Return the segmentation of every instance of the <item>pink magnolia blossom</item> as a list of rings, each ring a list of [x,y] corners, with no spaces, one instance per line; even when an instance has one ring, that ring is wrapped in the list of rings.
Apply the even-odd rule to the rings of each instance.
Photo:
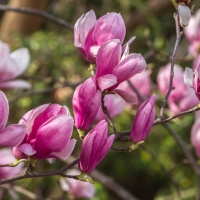
[[[97,20],[96,21],[96,16],[93,10],[92,10],[87,13],[86,14],[81,16],[77,21],[74,27],[74,45],[80,50],[84,57],[86,61],[91,62],[95,62],[96,57],[98,50],[103,44],[109,40],[114,39],[119,39],[120,43],[122,43],[124,39],[126,31],[124,22],[120,14],[114,13],[108,13]],[[131,44],[132,40],[128,42]]]
[[[200,119],[197,119],[193,125],[191,131],[191,142],[195,149],[197,156],[200,157]]]
[[[70,139],[72,135],[73,128],[74,122],[67,107],[56,104],[44,104],[26,113],[19,122],[19,124],[27,125],[26,136],[21,144],[13,148],[13,155],[18,159],[30,157],[40,160],[42,159],[53,158],[67,159],[73,150],[76,143],[76,139]]]
[[[200,55],[199,55],[195,62],[194,66],[194,70],[190,69],[191,68],[186,68],[185,71],[184,78],[185,84],[193,88],[198,99],[200,100]]]
[[[6,128],[7,119],[8,121],[9,110],[9,106],[8,101],[5,95],[1,90],[0,92],[0,111],[1,115],[0,126],[0,146],[8,146],[12,147],[17,145],[24,139],[26,132],[26,126],[24,125],[14,124],[8,125]]]
[[[131,93],[117,89],[118,85],[124,81],[145,70],[146,66],[146,63],[143,57],[139,54],[129,54],[129,46],[127,45],[124,53],[121,59],[122,48],[119,40],[115,39],[107,42],[102,45],[99,49],[96,60],[97,67],[97,71],[95,77],[94,77],[97,85],[100,90],[104,91],[113,91],[117,93],[119,95],[126,101],[130,103],[137,103],[137,98]]]
[[[0,179],[5,179],[19,174],[22,173],[23,169],[23,163],[18,164],[17,166],[13,167],[0,167]],[[8,148],[2,148],[4,149],[0,149],[0,165],[4,164],[8,164],[13,162],[14,160],[15,162],[15,159],[12,154],[12,150]]]
[[[110,95],[106,95],[104,99],[104,105],[107,107],[110,117],[113,118],[117,116],[122,113],[123,110],[125,105],[125,101],[120,97],[118,95],[114,95],[112,94]],[[102,108],[100,107],[98,112],[95,118],[95,120],[99,122],[100,121],[104,119],[105,120],[107,120],[107,116],[103,113]]]
[[[80,129],[81,130],[85,130],[89,129],[93,122],[98,112],[100,105],[101,99],[101,95],[100,91],[98,91],[94,82],[92,79],[93,78],[88,78],[85,82],[79,85],[76,89],[74,93],[72,102],[73,104],[73,109],[74,113],[75,123],[76,128]]]
[[[81,153],[78,165],[80,170],[83,172],[88,174],[91,173],[107,154],[113,143],[115,136],[114,134],[108,137],[108,125],[106,121],[102,120],[87,134],[83,140],[82,146]]]
[[[132,141],[136,144],[139,142],[144,141],[152,127],[155,117],[155,101],[156,97],[157,96],[153,95],[146,101],[141,104],[137,112],[133,122],[131,131],[130,136]]]
[[[67,192],[73,195],[73,197],[78,198],[89,198],[89,199],[93,197],[95,193],[95,189],[94,185],[90,183],[77,180],[70,178],[61,178],[60,181],[60,185],[62,190]],[[70,169],[72,170],[68,170],[67,173],[69,175],[77,175],[81,173],[79,171],[75,169]]]
[[[196,57],[200,52],[200,9],[196,11],[195,15],[192,16],[189,24],[184,30],[185,35],[189,41],[190,43],[189,50],[190,54]]]
[[[193,107],[198,103],[198,99],[197,99],[193,90],[184,83],[184,73],[182,69],[179,65],[175,65],[174,67],[174,71],[173,86],[175,88],[171,93],[168,100],[168,104],[171,111],[175,114],[180,113],[178,112],[184,111]],[[160,91],[161,91],[165,96],[167,92],[169,87],[170,75],[170,64],[167,64],[167,65],[161,68],[160,69],[158,73],[157,80],[158,86]]]
[[[11,53],[10,52],[9,46],[7,44],[0,41],[0,87],[1,89],[14,88],[26,88],[26,89],[30,88],[30,84],[26,81],[22,80],[11,80],[19,76],[24,73],[30,62],[30,55],[28,49],[24,48],[19,49],[14,51]]]

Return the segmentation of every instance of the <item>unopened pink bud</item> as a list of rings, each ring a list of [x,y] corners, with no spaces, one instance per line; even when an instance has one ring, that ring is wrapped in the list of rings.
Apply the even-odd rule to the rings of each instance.
[[[101,99],[101,95],[100,91],[98,91],[94,82],[91,77],[83,83],[78,86],[75,91],[74,94],[72,102],[73,104],[73,109],[74,113],[75,123],[76,128],[81,130],[85,130],[89,129],[93,122],[98,112],[100,105]]]
[[[80,170],[83,172],[88,174],[92,172],[101,161],[106,155],[110,149],[113,143],[115,136],[116,135],[112,135],[108,137],[108,125],[106,121],[102,120],[87,134],[83,140],[82,146],[81,153],[78,165]]]
[[[155,117],[155,101],[156,97],[157,96],[153,95],[146,101],[141,104],[137,112],[133,122],[130,136],[132,141],[136,144],[139,142],[144,141],[152,127]]]
[[[200,119],[197,119],[193,125],[191,131],[191,142],[195,149],[196,153],[196,154],[200,159],[200,139],[199,141],[200,135]]]

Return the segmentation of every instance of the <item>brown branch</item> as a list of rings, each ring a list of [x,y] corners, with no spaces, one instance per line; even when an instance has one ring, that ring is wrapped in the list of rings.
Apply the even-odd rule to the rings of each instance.
[[[171,64],[170,77],[169,88],[165,98],[162,104],[160,112],[160,119],[162,120],[164,117],[164,110],[167,103],[169,97],[173,89],[174,89],[173,84],[174,70],[174,66],[177,52],[179,44],[182,34],[182,32],[180,32],[179,19],[179,15],[177,14],[179,13],[175,14],[174,19],[175,17],[176,33],[176,40],[173,53],[171,59]]]
[[[73,25],[66,21],[60,18],[54,16],[46,12],[35,9],[22,7],[18,8],[17,7],[13,7],[5,5],[0,5],[0,11],[6,12],[7,11],[15,12],[19,12],[21,13],[33,15],[41,17],[47,19],[65,27],[71,30],[72,32],[73,30]]]
[[[117,131],[111,117],[110,116],[110,115],[107,108],[104,103],[104,100],[105,94],[106,93],[102,92],[101,97],[101,107],[103,112],[107,117],[109,123],[111,127],[111,129],[112,129],[114,134],[117,134]]]
[[[63,176],[64,172],[72,167],[78,163],[78,159],[75,160],[69,164],[65,166],[64,167],[57,170],[44,172],[40,172],[30,173],[22,174],[6,179],[4,179],[0,180],[0,185],[7,183],[13,182],[19,180],[29,178],[44,177],[49,176],[53,176],[58,175]]]

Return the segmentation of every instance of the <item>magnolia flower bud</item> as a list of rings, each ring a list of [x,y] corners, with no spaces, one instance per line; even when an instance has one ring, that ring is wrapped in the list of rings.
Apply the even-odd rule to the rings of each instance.
[[[82,146],[81,153],[78,165],[80,170],[83,172],[88,174],[92,172],[101,161],[106,155],[110,149],[113,143],[115,136],[114,134],[108,137],[108,125],[106,121],[102,120],[87,134],[83,140]]]
[[[136,144],[139,142],[144,141],[148,134],[153,124],[155,117],[155,101],[156,97],[157,96],[153,95],[146,101],[141,104],[137,112],[133,122],[131,131],[130,135],[132,142]]]
[[[88,78],[85,82],[79,85],[76,89],[74,93],[73,100],[72,99],[75,122],[75,127],[81,130],[85,130],[89,129],[93,122],[98,112],[100,105],[101,98],[101,94],[100,91],[98,91],[94,82],[92,79],[93,78]]]

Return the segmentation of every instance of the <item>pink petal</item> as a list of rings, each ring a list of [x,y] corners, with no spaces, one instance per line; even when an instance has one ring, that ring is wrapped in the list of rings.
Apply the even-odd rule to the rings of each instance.
[[[125,52],[126,47],[128,46],[129,47],[131,43],[135,40],[136,37],[134,36],[132,37],[128,40],[129,41],[125,43],[122,47],[122,52]]]
[[[47,156],[52,152],[59,152],[63,150],[69,142],[72,134],[74,122],[72,117],[64,115],[65,114],[61,114],[51,118],[48,120],[38,129],[36,139],[33,145],[33,148],[37,151],[37,155],[34,156],[38,159],[42,159]]]
[[[105,75],[104,75],[98,78],[97,81],[98,86],[100,89],[102,91],[116,84],[117,83],[117,79],[116,76],[115,76],[111,74],[107,74]]]
[[[88,174],[93,171],[96,166],[100,163],[107,154],[111,147],[114,141],[115,137],[114,133],[113,135],[110,135],[107,139],[107,141],[103,148],[102,148],[100,153],[96,159],[96,160],[93,165],[90,169],[90,172],[89,170]]]
[[[14,81],[10,81],[0,82],[0,88],[4,89],[17,88],[30,89],[31,87],[31,86],[27,81],[21,80],[12,80]]]
[[[114,13],[113,12],[105,15],[98,19],[96,23],[94,33],[93,32],[94,37],[94,41],[97,45],[101,46],[102,45],[109,40],[115,39],[119,39],[120,43],[123,43],[124,37],[125,37],[126,29],[124,21],[120,14]]]
[[[5,95],[1,90],[0,93],[0,111],[1,115],[0,126],[0,131],[2,131],[5,127],[8,119],[9,111],[9,106],[8,101]]]
[[[118,89],[113,90],[124,99],[127,103],[132,104],[138,104],[137,96],[135,94],[128,92],[127,92],[124,90]]]
[[[35,154],[36,152],[30,144],[26,143],[23,144],[17,147],[19,151],[20,151],[28,156],[31,156]]]
[[[74,149],[75,145],[77,141],[78,140],[72,139],[71,139],[64,149],[60,152],[52,152],[49,157],[58,158],[65,160],[69,157]]]
[[[85,137],[82,144],[81,154],[80,156],[78,165],[81,171],[87,172],[89,170],[90,158],[92,152],[93,144],[94,139],[96,135],[96,131],[92,132],[90,131]]]
[[[96,78],[98,78],[106,74],[112,74],[113,70],[118,63],[119,63],[121,55],[121,47],[120,42],[118,39],[114,39],[107,42],[99,48],[99,50],[96,59],[97,67]]]
[[[11,147],[16,146],[20,144],[24,138],[26,134],[26,126],[17,124],[13,124],[8,126],[4,129],[4,130],[0,132],[0,146],[9,146]]]
[[[113,73],[117,78],[118,84],[119,84],[124,81],[127,80],[136,74],[142,72],[146,67],[146,62],[143,57],[139,54],[130,54],[125,58],[114,68]]]

